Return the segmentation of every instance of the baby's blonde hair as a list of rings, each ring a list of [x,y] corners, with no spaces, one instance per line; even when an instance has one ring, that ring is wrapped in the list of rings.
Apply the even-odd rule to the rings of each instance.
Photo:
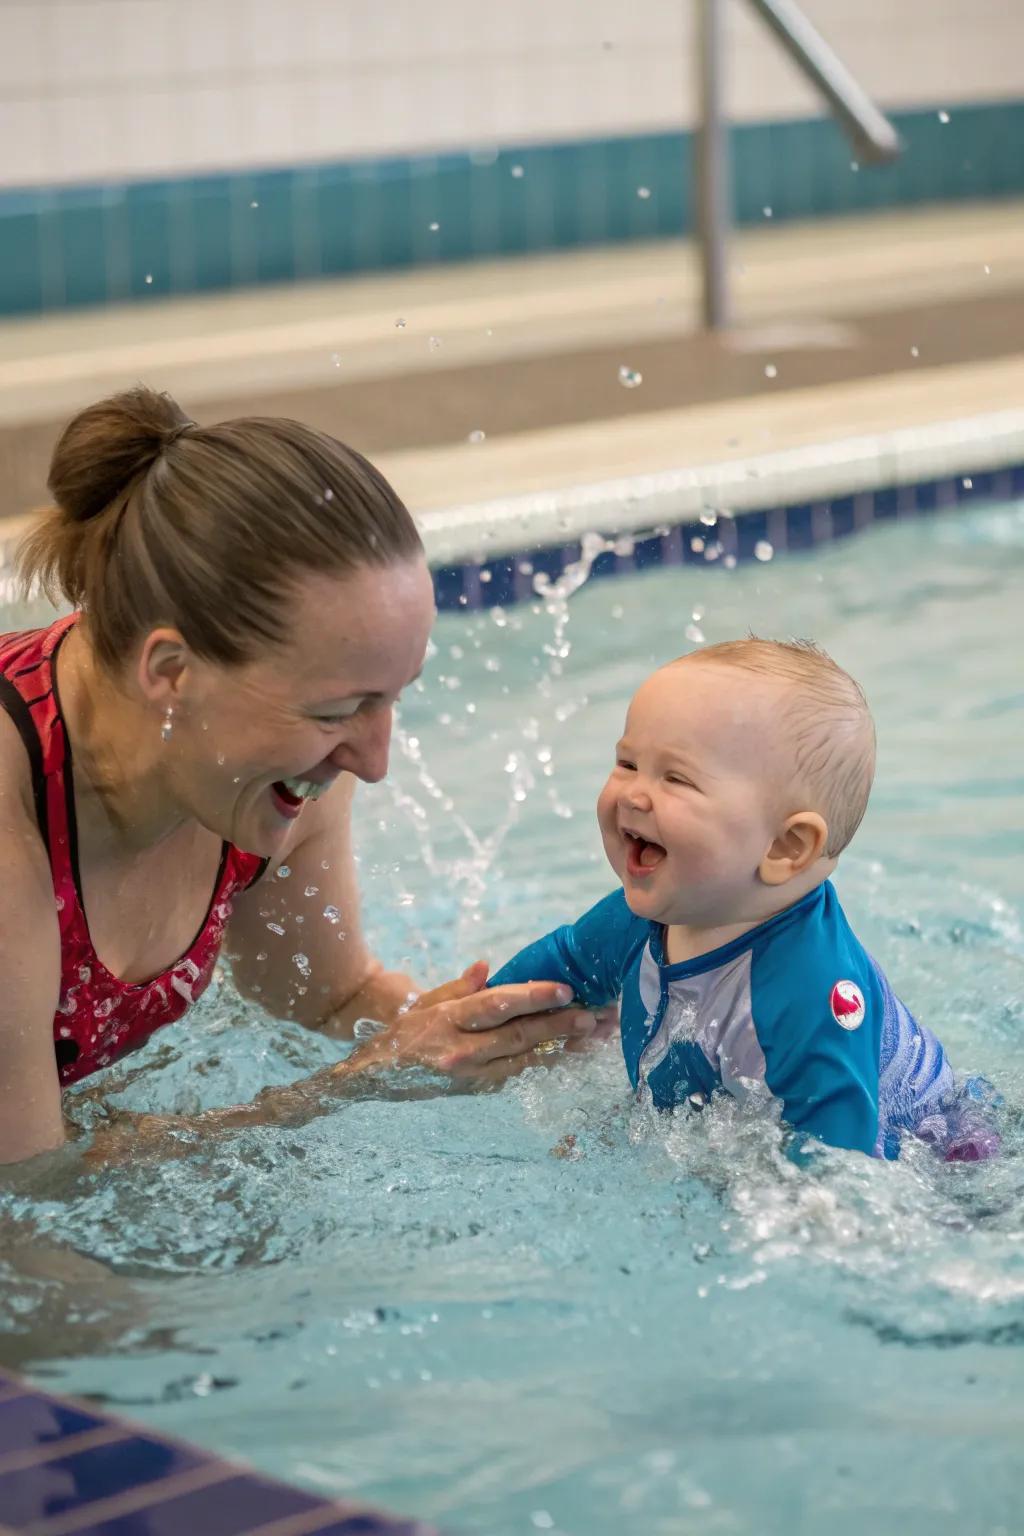
[[[828,825],[827,857],[836,858],[853,838],[866,810],[875,768],[875,729],[862,687],[821,648],[807,640],[777,641],[751,637],[708,646],[681,659],[688,664],[704,661],[781,679],[790,684],[783,719],[793,753],[798,788],[812,801],[806,808],[820,810]]]

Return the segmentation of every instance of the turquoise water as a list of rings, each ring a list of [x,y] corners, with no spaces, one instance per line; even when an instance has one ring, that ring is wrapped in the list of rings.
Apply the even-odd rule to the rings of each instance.
[[[836,880],[851,918],[908,1003],[941,1035],[957,1067],[988,1074],[1008,1099],[1005,1157],[989,1166],[942,1166],[921,1149],[894,1166],[833,1152],[813,1174],[789,1166],[772,1123],[727,1101],[694,1119],[653,1118],[630,1104],[617,1046],[525,1075],[495,1097],[348,1105],[301,1131],[255,1131],[177,1165],[0,1182],[0,1358],[56,1389],[98,1395],[114,1408],[325,1493],[356,1496],[477,1533],[861,1536],[865,1528],[911,1536],[1006,1536],[1020,1529],[1024,1432],[1024,847],[1020,591],[1024,546],[1023,511],[1004,507],[880,529],[822,553],[732,572],[680,570],[583,585],[568,601],[439,621],[434,660],[404,709],[393,780],[359,796],[359,843],[369,926],[384,957],[436,981],[480,953],[498,962],[523,940],[579,911],[610,886],[591,811],[631,689],[652,665],[689,647],[688,625],[712,640],[755,631],[815,636],[863,680],[878,719],[881,763],[870,813]],[[240,1009],[226,988],[107,1079],[109,1095],[136,1108],[187,1110],[238,1099],[316,1068],[341,1048]]]

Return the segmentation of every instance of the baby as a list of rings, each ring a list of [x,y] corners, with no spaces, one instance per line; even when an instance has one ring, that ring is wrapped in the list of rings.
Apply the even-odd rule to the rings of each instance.
[[[864,694],[856,682],[815,645],[748,639],[711,646],[656,670],[635,695],[597,811],[607,857],[622,884],[571,926],[561,927],[523,950],[492,978],[492,984],[542,979],[565,980],[588,1007],[621,999],[621,1040],[630,1081],[660,1108],[704,1105],[714,1091],[772,1096],[791,1128],[834,1146],[892,1158],[907,1131],[931,1142],[949,1159],[973,1160],[995,1152],[999,1138],[969,1104],[984,1090],[972,1081],[957,1087],[940,1042],[914,1019],[851,930],[829,878],[865,813],[874,771],[875,732]]]

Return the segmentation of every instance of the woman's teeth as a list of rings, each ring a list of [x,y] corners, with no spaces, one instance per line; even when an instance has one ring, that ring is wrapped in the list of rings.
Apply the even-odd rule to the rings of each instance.
[[[299,778],[287,778],[280,781],[293,797],[303,800],[317,800],[330,786],[330,781],[317,783]]]

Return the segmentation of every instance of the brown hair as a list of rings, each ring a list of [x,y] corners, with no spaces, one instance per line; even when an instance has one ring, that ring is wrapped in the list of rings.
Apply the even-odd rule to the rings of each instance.
[[[285,640],[289,580],[308,570],[342,574],[365,565],[381,567],[422,554],[422,545],[411,515],[383,476],[360,454],[322,432],[284,418],[247,417],[204,427],[190,420],[171,397],[140,386],[84,409],[67,424],[53,452],[48,482],[55,503],[23,541],[17,558],[24,586],[38,582],[50,598],[82,608],[99,661],[115,670],[144,633],[160,622],[176,626],[195,653],[226,665],[247,662],[261,646]]]
[[[687,655],[682,661],[716,663],[783,680],[791,686],[781,720],[792,748],[797,790],[808,794],[829,825],[826,857],[836,858],[853,837],[866,811],[875,768],[875,729],[862,687],[818,645],[807,640],[777,641],[754,637],[715,644]]]

